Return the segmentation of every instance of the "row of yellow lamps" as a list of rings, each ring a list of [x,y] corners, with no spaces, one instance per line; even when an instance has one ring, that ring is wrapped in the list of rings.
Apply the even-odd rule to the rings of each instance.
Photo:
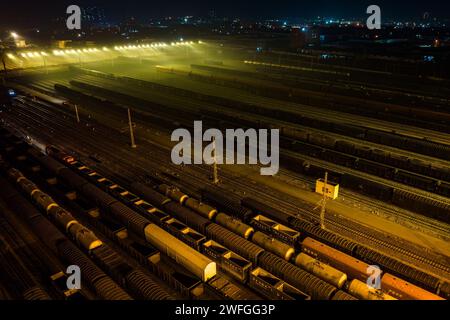
[[[68,54],[93,53],[102,51],[96,48],[88,48],[84,49],[77,49],[57,50],[53,50],[53,55],[58,56]],[[166,47],[169,45],[165,43],[157,43],[153,44],[137,45],[119,46],[115,46],[114,49],[117,50],[131,50],[152,48],[159,47]],[[19,54],[24,58],[40,57],[42,56],[44,57],[49,55],[43,51],[40,52],[37,51],[33,52],[23,52]],[[191,45],[195,43],[192,41],[189,42],[185,41],[179,42],[172,42],[170,46],[187,45]],[[7,57],[13,60],[14,56],[12,53],[8,53]],[[108,47],[103,47],[102,50],[105,51],[109,51]],[[199,41],[197,42],[200,44],[203,42]]]

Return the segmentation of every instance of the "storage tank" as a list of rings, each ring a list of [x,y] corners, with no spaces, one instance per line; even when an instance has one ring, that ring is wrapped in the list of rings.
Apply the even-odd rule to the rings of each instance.
[[[295,260],[296,265],[313,274],[338,288],[342,288],[345,283],[347,279],[347,275],[345,273],[338,270],[324,263],[323,263],[304,253],[300,253]]]
[[[213,219],[217,213],[217,210],[212,207],[197,200],[192,198],[188,198],[184,203],[185,206],[195,211],[200,214],[204,217],[210,220],[214,220]]]
[[[251,226],[249,226],[239,220],[227,215],[223,213],[218,213],[215,219],[216,223],[237,234],[247,239],[253,234],[254,230]]]
[[[381,291],[369,286],[365,283],[356,279],[351,281],[348,288],[348,292],[354,296],[365,300],[397,300],[397,299]]]
[[[253,234],[252,241],[267,250],[271,252],[288,261],[289,261],[295,252],[294,248],[286,244],[263,233],[258,231]]]

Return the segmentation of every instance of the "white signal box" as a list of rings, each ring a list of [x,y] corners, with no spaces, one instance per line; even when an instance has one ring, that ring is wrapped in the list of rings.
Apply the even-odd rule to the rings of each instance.
[[[316,181],[316,185],[315,192],[319,194],[324,195],[324,191],[327,197],[333,199],[333,200],[337,198],[339,193],[339,184],[336,184],[328,181],[325,187],[324,179],[319,179],[317,180]]]

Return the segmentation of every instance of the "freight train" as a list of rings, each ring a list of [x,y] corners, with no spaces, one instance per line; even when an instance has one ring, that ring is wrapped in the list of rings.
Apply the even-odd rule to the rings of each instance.
[[[205,71],[224,73],[239,76],[244,76],[244,78],[238,78],[227,76],[207,75],[169,68],[157,66],[157,71],[187,76],[193,79],[215,84],[222,85],[254,92],[259,95],[282,100],[286,100],[304,104],[317,106],[323,108],[372,117],[390,121],[414,125],[420,127],[446,132],[450,131],[448,124],[450,120],[450,115],[445,112],[439,112],[439,110],[434,110],[385,103],[373,101],[372,97],[368,98],[367,96],[354,97],[344,96],[330,92],[331,85],[323,86],[318,90],[308,90],[305,86],[311,86],[311,83],[303,84],[301,88],[296,87],[294,88],[278,84],[263,84],[245,79],[246,77],[255,75],[255,73],[201,65],[191,65],[191,69],[198,69]],[[366,108],[361,108],[362,104]]]
[[[116,197],[141,214],[139,217],[147,217],[155,224],[175,234],[185,243],[211,257],[214,252],[226,252],[217,259],[222,269],[228,271],[234,268],[234,275],[239,274],[241,281],[247,283],[250,287],[258,285],[258,291],[271,298],[288,298],[317,299],[347,299],[351,300],[355,298],[334,286],[303,270],[289,263],[284,259],[245,239],[245,235],[249,233],[245,226],[234,219],[230,219],[218,213],[221,223],[229,227],[237,226],[236,232],[241,232],[242,237],[186,208],[155,190],[138,182],[134,182],[130,186],[132,192],[122,188],[113,182],[101,176],[78,161],[50,146],[46,152],[71,167],[110,195]],[[260,233],[260,241],[273,250],[290,258],[292,249],[285,244],[286,252],[273,245],[275,239]],[[73,181],[74,188],[80,178],[75,179],[76,174],[70,177],[66,170],[54,168],[65,181]],[[199,209],[207,216],[212,217],[216,214],[211,207],[201,204]],[[246,261],[263,269],[259,272],[251,271]],[[146,227],[144,234],[148,240],[156,241],[147,233],[154,232]],[[268,280],[266,274],[270,275],[271,281],[262,287],[263,280]],[[57,166],[49,159],[45,159],[47,166]],[[194,265],[197,261],[180,261],[183,266],[188,263]],[[125,219],[136,221],[138,217],[127,215]],[[210,238],[213,242],[206,241],[203,234]],[[138,232],[141,228],[135,229],[130,225],[131,230]],[[170,212],[176,219],[171,218],[166,212]],[[204,270],[204,265],[200,265],[197,269]],[[98,198],[98,191],[93,199]],[[142,195],[142,200],[136,194]],[[208,283],[214,281],[214,276]],[[175,223],[175,230],[171,226]],[[191,206],[196,205],[191,201]]]
[[[340,172],[336,170],[331,170],[323,166],[312,164],[308,161],[300,159],[293,155],[285,154],[280,154],[280,162],[282,166],[292,171],[301,173],[315,178],[324,176],[325,172],[329,173],[330,181],[338,183],[342,186],[380,200],[391,203],[398,206],[421,214],[428,217],[448,223],[450,222],[450,205],[442,201],[435,200],[435,199],[404,190],[395,188],[377,181],[373,181],[348,173]],[[448,184],[441,183],[441,186],[447,186]]]
[[[366,281],[368,276],[367,269],[369,265],[327,246],[307,237],[300,244],[303,252],[296,256],[294,263],[306,270],[341,289],[347,278],[347,275],[339,271],[338,267],[346,271],[354,277]],[[391,296],[401,299],[439,299],[439,297],[429,292],[398,278],[391,276],[386,273],[382,280],[383,284],[388,281],[383,279],[389,279],[390,287],[386,283],[385,287],[389,289],[389,295],[378,290],[371,290],[357,285],[355,281],[347,284],[347,288],[351,287],[356,296],[363,298],[368,297],[371,299],[395,299]],[[159,189],[166,195],[172,199],[188,207],[201,214],[208,219],[214,219],[214,215],[218,214],[216,209],[198,201],[177,190],[166,185],[159,185]],[[343,261],[351,261],[359,267],[353,273],[347,264],[336,264],[324,259],[328,264],[323,263],[311,256],[319,256],[311,249],[318,244],[323,247],[327,247],[331,250]],[[228,201],[220,201],[222,208],[237,215],[249,217],[248,212],[244,209],[234,206]],[[284,229],[284,239],[288,239],[292,242],[292,237],[296,236],[292,229],[269,222],[268,225],[272,225],[277,232]],[[242,222],[229,229],[242,236],[252,239],[250,234],[255,231],[249,231],[250,227],[242,230]],[[204,191],[204,196],[217,204],[218,194],[212,195],[209,191]],[[283,258],[287,251],[283,250],[283,246],[278,246],[278,255]],[[271,220],[260,216],[252,217],[260,220],[270,221]],[[401,289],[396,290],[391,288],[395,288],[394,280]],[[273,273],[277,274],[277,270]]]
[[[109,194],[106,193],[92,184],[87,180],[81,177],[65,166],[49,158],[44,159],[38,153],[34,152],[33,155],[45,163],[49,167],[50,171],[59,176],[72,187],[76,190],[78,190],[99,207],[126,225],[128,229],[145,239],[159,250],[178,262],[189,271],[203,281],[206,281],[216,275],[216,264],[212,261],[177,239],[153,224],[147,219],[138,214]],[[107,185],[112,184],[112,193],[132,201],[134,195],[127,193],[117,185],[102,177],[91,174],[92,180],[97,178],[102,180],[99,184]],[[163,241],[159,238],[151,236],[157,232],[167,241]],[[49,148],[48,152],[53,153],[54,149]]]
[[[198,231],[203,231],[208,237],[223,244],[244,258],[292,284],[298,283],[293,275],[301,269],[295,269],[289,272],[293,266],[285,260],[287,256],[292,261],[315,275],[317,280],[323,278],[325,283],[333,283],[336,288],[350,288],[348,282],[342,280],[346,276],[350,277],[349,267],[333,263],[328,260],[320,261],[319,255],[314,256],[313,251],[307,251],[308,245],[312,240],[321,245],[336,251],[337,254],[342,255],[342,260],[357,264],[361,263],[360,276],[357,280],[367,280],[367,265],[357,258],[364,259],[369,258],[371,263],[378,264],[386,271],[382,279],[389,279],[390,286],[386,285],[388,292],[384,294],[378,291],[370,293],[359,292],[357,296],[362,297],[369,295],[374,299],[389,298],[410,299],[439,299],[439,297],[413,284],[417,284],[444,297],[448,297],[448,284],[422,272],[402,264],[391,258],[381,255],[362,246],[341,238],[310,224],[306,225],[298,219],[292,219],[283,213],[281,217],[274,216],[272,212],[280,212],[267,207],[263,210],[250,210],[244,206],[237,205],[219,193],[212,193],[206,190],[202,192],[204,198],[212,204],[229,213],[237,219],[218,219],[226,227],[222,228],[218,224],[212,223],[220,213],[217,209],[190,197],[178,190],[165,185],[158,185],[159,193],[151,188],[139,183],[132,183],[132,189],[157,207],[175,214],[180,221],[185,222]],[[299,223],[303,227],[299,229],[306,231],[302,239],[298,244],[303,252],[294,256],[287,253],[295,246],[276,246],[263,248],[248,241],[258,231],[252,231],[252,227],[242,223],[258,215],[255,213],[268,215],[276,221],[286,221],[288,225],[294,229],[298,229]],[[178,204],[185,206],[200,214],[203,218],[181,208]],[[326,242],[338,247],[342,247],[344,252],[339,251],[326,244]],[[309,236],[316,237],[321,240],[326,240],[322,244]],[[397,275],[407,278],[411,283],[401,280]],[[312,265],[318,266],[315,271],[307,261],[313,261]],[[334,294],[324,295],[330,298],[337,294],[335,289]],[[399,288],[394,289],[396,280]],[[285,230],[293,230],[286,226]],[[346,292],[337,291],[341,295]],[[248,198],[246,204],[252,201]],[[234,232],[228,232],[227,227]],[[302,290],[306,285],[301,284]],[[241,236],[236,237],[236,233]]]
[[[296,256],[297,263],[301,265],[301,261],[305,261],[302,268],[307,269],[308,261],[311,261],[320,268],[312,268],[308,271],[315,272],[316,276],[297,268],[283,259],[246,240],[256,233],[241,223],[233,224],[233,220],[225,217],[219,220],[229,228],[237,227],[234,231],[240,232],[240,237],[215,223],[212,223],[209,219],[214,219],[220,214],[214,208],[199,202],[176,190],[163,185],[159,187],[163,193],[169,195],[169,198],[150,188],[135,182],[132,187],[140,194],[144,194],[149,201],[156,206],[174,214],[182,221],[188,222],[196,230],[203,230],[210,238],[228,246],[238,254],[262,267],[273,274],[300,288],[310,290],[314,294],[313,298],[322,298],[329,299],[335,296],[351,298],[347,293],[336,290],[344,281],[338,280],[337,287],[331,286],[325,281],[319,280],[320,272],[324,278],[328,276],[328,281],[333,278],[327,272],[323,272],[325,264],[320,267],[320,263],[305,252]],[[164,212],[157,209],[126,190],[122,189],[112,182],[101,176],[74,160],[72,156],[67,156],[55,148],[49,147],[47,153],[70,165],[85,176],[90,177],[90,181],[95,181],[97,185],[103,184],[111,194],[121,197],[127,203],[140,204],[144,206],[147,215],[154,211],[160,220]],[[57,162],[52,162],[49,157],[46,161],[46,165],[53,166],[55,171],[67,181],[72,181],[72,186],[79,185],[83,188],[87,181],[76,175],[70,175],[71,171]],[[244,222],[248,219],[247,214],[253,215],[246,207],[236,206],[227,200],[225,211],[230,213],[234,216],[241,215],[245,216]],[[140,227],[136,230],[134,224],[139,225],[137,217],[127,216],[125,220],[129,221],[131,230],[140,231]],[[181,210],[185,204],[190,205],[196,212],[201,213],[208,218],[203,218],[189,210]],[[219,200],[222,204],[218,207],[223,208],[223,200],[219,194]],[[293,256],[284,254],[284,259],[288,256],[290,260]],[[328,266],[331,271],[338,271],[332,267]],[[97,193],[93,200],[100,198]],[[292,250],[285,251],[282,248],[281,253],[285,253]],[[273,246],[278,250],[282,247]],[[335,277],[334,280],[343,278]],[[172,197],[178,202],[172,201]],[[405,298],[404,294],[399,296]],[[292,249],[288,244],[287,248]]]
[[[72,175],[63,169],[60,163],[43,155],[35,149],[31,149],[24,147],[25,152],[27,152],[51,174],[54,169],[68,181],[69,188],[64,185],[69,191],[76,185],[81,186],[91,194],[92,190],[97,189],[88,200],[97,199],[96,203],[102,210],[101,215],[97,209],[92,223],[101,230],[144,265],[149,267],[158,275],[186,297],[197,298],[205,291],[229,299],[259,299],[256,295],[240,288],[226,278],[215,274],[215,268],[216,264],[205,256],[193,250],[161,228],[152,223],[113,198],[108,194],[97,188],[78,175]],[[152,291],[145,279],[146,275],[141,272],[140,274],[130,274],[130,281],[119,278],[120,282],[129,285],[131,291],[148,290],[147,295],[143,298],[152,299],[151,295],[157,295],[158,291]],[[146,212],[146,217],[153,215],[159,217],[168,215],[158,210],[142,201],[137,201],[142,211]],[[138,234],[152,245],[143,245],[129,240],[126,234],[126,228],[120,228],[119,225],[123,225]],[[175,261],[168,264],[165,257],[160,257],[159,252],[163,253]],[[111,256],[106,255],[108,262],[98,261],[107,267],[111,260]],[[123,199],[133,200],[132,194],[124,193]],[[142,231],[138,224],[144,220],[148,222]],[[279,291],[280,298],[293,299],[288,295]],[[114,184],[114,193],[121,192],[120,187]],[[118,226],[111,218],[112,214],[120,221]],[[181,264],[184,268],[173,268],[174,263]],[[173,222],[172,231],[176,229],[174,219],[168,219]],[[231,261],[237,261],[236,257],[229,254]],[[107,184],[109,180],[100,179],[102,184]],[[286,283],[286,291],[290,288]],[[306,299],[310,297],[306,295],[302,296]],[[192,271],[187,274],[184,270]],[[185,236],[194,236],[189,233]],[[300,292],[296,297],[301,297]],[[179,230],[184,234],[185,230]],[[159,251],[155,252],[155,246]],[[59,184],[58,188],[64,186]],[[294,288],[290,292],[295,292]],[[105,204],[109,205],[108,209]]]
[[[312,155],[316,153],[339,164],[355,168],[362,171],[388,178],[393,177],[396,181],[446,196],[450,195],[450,173],[448,168],[436,165],[432,163],[391,153],[319,134],[284,126],[280,129],[285,137],[300,141],[291,141],[289,148]],[[448,222],[450,218],[448,214],[450,206],[446,203],[410,192],[394,188],[375,181],[370,181],[353,175],[340,172],[334,172],[298,159],[294,156],[281,153],[281,164],[291,170],[299,172],[315,177],[322,177],[326,171],[341,185],[370,196],[441,221]],[[417,151],[430,150],[423,153],[450,159],[450,146],[439,144],[425,140],[410,138],[394,134],[347,124],[327,122],[303,116],[283,113],[284,120],[361,139],[365,139],[377,143],[391,145],[409,150]],[[158,89],[163,89],[169,92],[183,90],[140,80],[117,77],[116,79]],[[217,103],[224,103],[231,108],[236,108],[235,104],[229,103],[222,98],[192,93],[193,97]],[[276,116],[271,112],[282,112],[251,105],[250,110],[260,110],[263,115]],[[227,119],[227,115],[222,112],[218,114],[210,110],[202,110],[201,113],[215,115],[222,119]],[[268,126],[270,124],[256,123],[252,119],[252,127]],[[234,123],[243,121],[242,117],[233,116]],[[91,74],[89,70],[83,69],[81,71]],[[412,174],[405,171],[410,171],[418,174]],[[183,93],[190,94],[189,90]],[[246,111],[245,107],[239,110]],[[334,150],[324,150],[328,148]]]
[[[264,204],[257,200],[248,197],[241,199],[241,206],[246,208],[255,214],[264,214],[277,221],[279,221],[297,230],[302,230],[305,238],[301,243],[310,249],[307,251],[314,256],[318,257],[322,254],[322,259],[327,261],[333,266],[347,273],[351,277],[359,280],[363,280],[367,279],[367,265],[378,265],[386,272],[405,279],[430,291],[438,294],[442,297],[448,299],[449,295],[448,287],[448,283],[402,263],[390,257],[383,255],[364,246],[343,238],[308,222],[288,215],[280,210]],[[407,297],[411,298],[410,293],[404,292],[391,295],[396,296],[404,293],[403,297]],[[321,242],[311,239],[313,238],[319,239]],[[368,264],[363,263],[361,260],[365,260]],[[315,247],[314,251],[311,251],[311,247]],[[411,284],[410,288],[417,287]]]
[[[255,114],[306,126],[349,136],[355,138],[420,153],[447,160],[450,160],[450,145],[431,141],[414,137],[406,136],[393,132],[366,128],[359,125],[342,123],[319,119],[292,111],[266,107],[250,103],[228,98],[215,96],[180,88],[168,86],[158,83],[126,77],[114,76],[105,73],[99,74],[95,71],[73,67],[74,70],[87,74],[113,79],[118,81],[168,93],[192,98],[198,100],[217,104],[238,111],[239,113],[246,112],[254,115]]]
[[[211,276],[212,272],[210,268],[214,254],[222,269],[238,278],[239,272],[252,264],[248,261],[231,251],[212,241],[202,241],[200,250],[204,255],[194,251],[197,254],[192,254],[192,249],[183,243],[184,241],[194,248],[204,237],[183,225],[180,221],[169,217],[166,213],[159,210],[103,177],[91,172],[87,173],[86,167],[80,167],[80,172],[91,181],[96,181],[97,186],[102,188],[107,187],[111,192],[106,193],[99,189],[88,199],[93,200],[97,199],[97,205],[105,211],[103,204],[109,203],[109,211],[102,213],[110,214],[114,212],[115,216],[124,222],[133,232],[145,237],[145,239],[173,259],[179,264],[195,273],[196,277],[204,280],[200,290],[203,290],[203,284],[209,292],[217,293],[226,299],[254,299],[259,297],[241,289],[225,278],[218,275]],[[245,273],[246,277],[242,282],[247,283],[258,292],[271,299],[309,299],[311,297],[264,270],[258,272]],[[34,149],[29,149],[28,153],[51,172],[57,171],[60,177],[65,181],[70,181],[69,185],[74,188],[76,184],[84,190],[88,190],[88,195],[96,188],[86,180],[77,175],[72,175],[67,171],[63,170],[63,167],[69,170],[58,162],[41,154]],[[111,195],[116,196],[128,204],[133,204],[133,208],[147,218],[161,223],[147,223],[143,231],[139,226],[139,221],[147,220],[140,215],[124,206],[120,206],[121,202],[114,199]],[[161,272],[160,276],[177,286],[180,291],[187,289],[184,282],[175,278],[167,278],[167,272]],[[171,235],[171,233],[184,237],[182,242]],[[76,162],[70,155],[64,160]],[[166,226],[160,228],[157,224]],[[198,290],[192,286],[192,291]],[[339,297],[346,296],[340,293]],[[279,282],[273,283],[277,278]],[[175,276],[180,273],[174,272]]]
[[[424,161],[388,152],[378,149],[360,144],[353,143],[343,140],[336,139],[320,134],[297,130],[295,132],[289,131],[284,128],[281,133],[286,136],[282,138],[280,143],[282,147],[322,159],[340,165],[351,168],[384,178],[389,179],[431,192],[446,196],[450,196],[450,171],[447,167],[435,165],[430,161]]]
[[[450,172],[448,168],[428,162],[402,156],[396,154],[335,138],[307,130],[285,126],[281,128],[282,136],[280,140],[281,147],[340,165],[392,180],[446,196],[450,195]],[[294,154],[286,152],[280,152],[280,162],[282,166],[292,171],[314,177],[323,177],[327,170],[331,180],[345,187],[381,200],[444,222],[449,222],[450,205],[444,202],[386,185],[380,182],[370,180],[351,174],[329,169],[322,165],[317,165],[301,159]],[[259,128],[271,127],[270,123],[256,121],[252,118],[226,114],[209,110],[203,110],[201,114],[234,124],[238,122],[242,125]]]
[[[303,252],[290,259],[296,265],[335,286],[340,289],[344,287],[353,293],[356,297],[364,299],[388,300],[397,299],[442,299],[434,294],[394,276],[388,273],[384,274],[381,281],[387,293],[360,285],[362,281],[366,282],[368,276],[367,272],[369,265],[361,261],[324,244],[314,240],[308,236],[298,243]],[[246,220],[256,218],[258,222],[252,224],[257,228],[266,231],[272,230],[271,234],[283,235],[279,238],[291,244],[298,235],[294,230],[273,221],[261,215],[255,216],[242,208],[236,207],[228,200],[220,200],[220,195],[203,190],[204,197],[225,210],[239,216],[244,216]],[[173,200],[190,208],[208,219],[214,220],[214,216],[218,214],[216,209],[198,201],[178,190],[165,185],[159,185],[160,191]],[[253,240],[251,233],[257,233],[249,227],[242,229],[242,222],[236,218],[240,222],[229,229],[243,237]],[[286,246],[277,245],[278,252],[272,250],[277,256],[286,258]],[[323,252],[325,247],[331,253],[331,259],[327,259],[316,252],[318,246]],[[446,283],[441,283],[440,287],[445,291]],[[415,276],[421,276],[426,275],[416,271]],[[347,275],[355,280],[347,282]],[[345,274],[338,270],[345,270]],[[269,247],[264,249],[271,251]],[[280,271],[274,270],[274,274]],[[294,245],[289,247],[293,249]],[[265,267],[270,270],[269,266]]]
[[[280,131],[286,137],[311,144],[310,146],[303,144],[301,149],[308,152],[321,154],[325,157],[344,165],[355,165],[358,170],[387,177],[394,176],[398,182],[403,183],[448,196],[450,192],[449,173],[448,168],[437,166],[432,163],[406,157],[357,144],[352,143],[303,130],[294,129],[288,126],[283,126]],[[258,106],[211,96],[141,80],[121,77],[114,77],[114,79],[135,84],[141,86],[146,86],[166,92],[191,96],[194,98],[223,105],[241,111],[250,110],[265,116],[273,117],[307,126],[377,143],[388,145],[416,152],[420,152],[445,159],[450,159],[450,146],[410,137],[403,136],[390,132],[364,128],[360,126],[333,122],[316,119],[290,112],[265,108]],[[322,177],[325,171],[329,171],[331,177],[344,186],[362,193],[438,220],[446,222],[450,219],[448,214],[450,206],[446,203],[410,192],[391,187],[375,181],[371,181],[349,174],[337,172],[302,161],[293,156],[281,153],[281,164],[291,170],[303,173],[315,177]],[[212,114],[221,119],[227,119],[227,115],[222,112],[216,113],[209,109],[200,111],[203,115]],[[251,127],[270,127],[270,124],[257,122],[253,119],[251,123]],[[243,121],[242,116],[235,116],[231,119],[234,123]],[[92,74],[88,69],[76,69],[82,72]],[[316,145],[332,149],[326,151]],[[414,172],[419,174],[414,175],[406,171]],[[112,77],[104,73],[103,77]],[[296,149],[295,142],[291,147]],[[398,170],[393,168],[400,168],[405,170]],[[352,156],[339,153],[348,153]],[[429,176],[435,179],[431,179],[424,176]]]
[[[7,171],[8,178],[15,183],[25,194],[29,196],[36,205],[46,215],[62,230],[96,261],[103,266],[114,279],[120,283],[124,283],[137,297],[155,300],[164,300],[171,299],[170,295],[142,271],[133,267],[107,245],[102,242],[94,233],[76,220],[69,212],[58,205],[52,198],[42,191],[32,182],[23,176],[19,170],[10,167]],[[100,270],[96,273],[90,262],[85,261],[78,264],[83,271],[90,270],[90,272],[84,272],[86,278],[93,286],[101,296],[113,300],[131,299],[117,284],[101,274]],[[49,224],[42,214],[37,214],[30,219],[34,226],[39,225],[41,231],[45,230],[46,244],[62,255],[68,254],[69,259],[84,260],[80,257],[76,259],[78,252],[72,245],[67,242],[67,238],[53,228],[44,226]]]
[[[283,110],[261,106],[245,102],[222,97],[213,96],[180,88],[173,87],[153,82],[126,77],[114,76],[105,73],[99,74],[95,71],[73,67],[74,70],[87,74],[103,77],[142,87],[146,87],[166,93],[189,97],[195,99],[220,105],[238,111],[239,113],[246,112],[281,120],[310,127],[345,135],[359,139],[391,146],[440,158],[450,161],[450,145],[438,143],[424,139],[406,136],[393,132],[389,132],[381,130],[365,128],[359,125],[336,122],[314,118],[306,115],[287,110]]]

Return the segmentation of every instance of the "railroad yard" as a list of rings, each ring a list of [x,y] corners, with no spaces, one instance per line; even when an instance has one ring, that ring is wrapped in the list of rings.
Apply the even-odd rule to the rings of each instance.
[[[0,256],[4,262],[0,267],[0,299],[146,300],[261,300],[444,300],[450,296],[450,80],[393,73],[389,70],[319,60],[317,54],[255,53],[244,47],[227,47],[208,41],[187,45],[180,44],[105,58],[12,70],[6,84],[17,92],[11,103],[1,107],[0,150]],[[231,129],[279,129],[280,171],[274,176],[260,175],[261,165],[217,164],[218,181],[214,181],[213,164],[173,165],[171,133],[180,127],[193,131],[194,121],[201,121],[206,128]],[[339,195],[334,201],[314,192],[317,178],[339,185]],[[82,289],[66,289],[68,265],[80,266],[83,284]],[[375,265],[380,271],[381,289],[368,286]]]

